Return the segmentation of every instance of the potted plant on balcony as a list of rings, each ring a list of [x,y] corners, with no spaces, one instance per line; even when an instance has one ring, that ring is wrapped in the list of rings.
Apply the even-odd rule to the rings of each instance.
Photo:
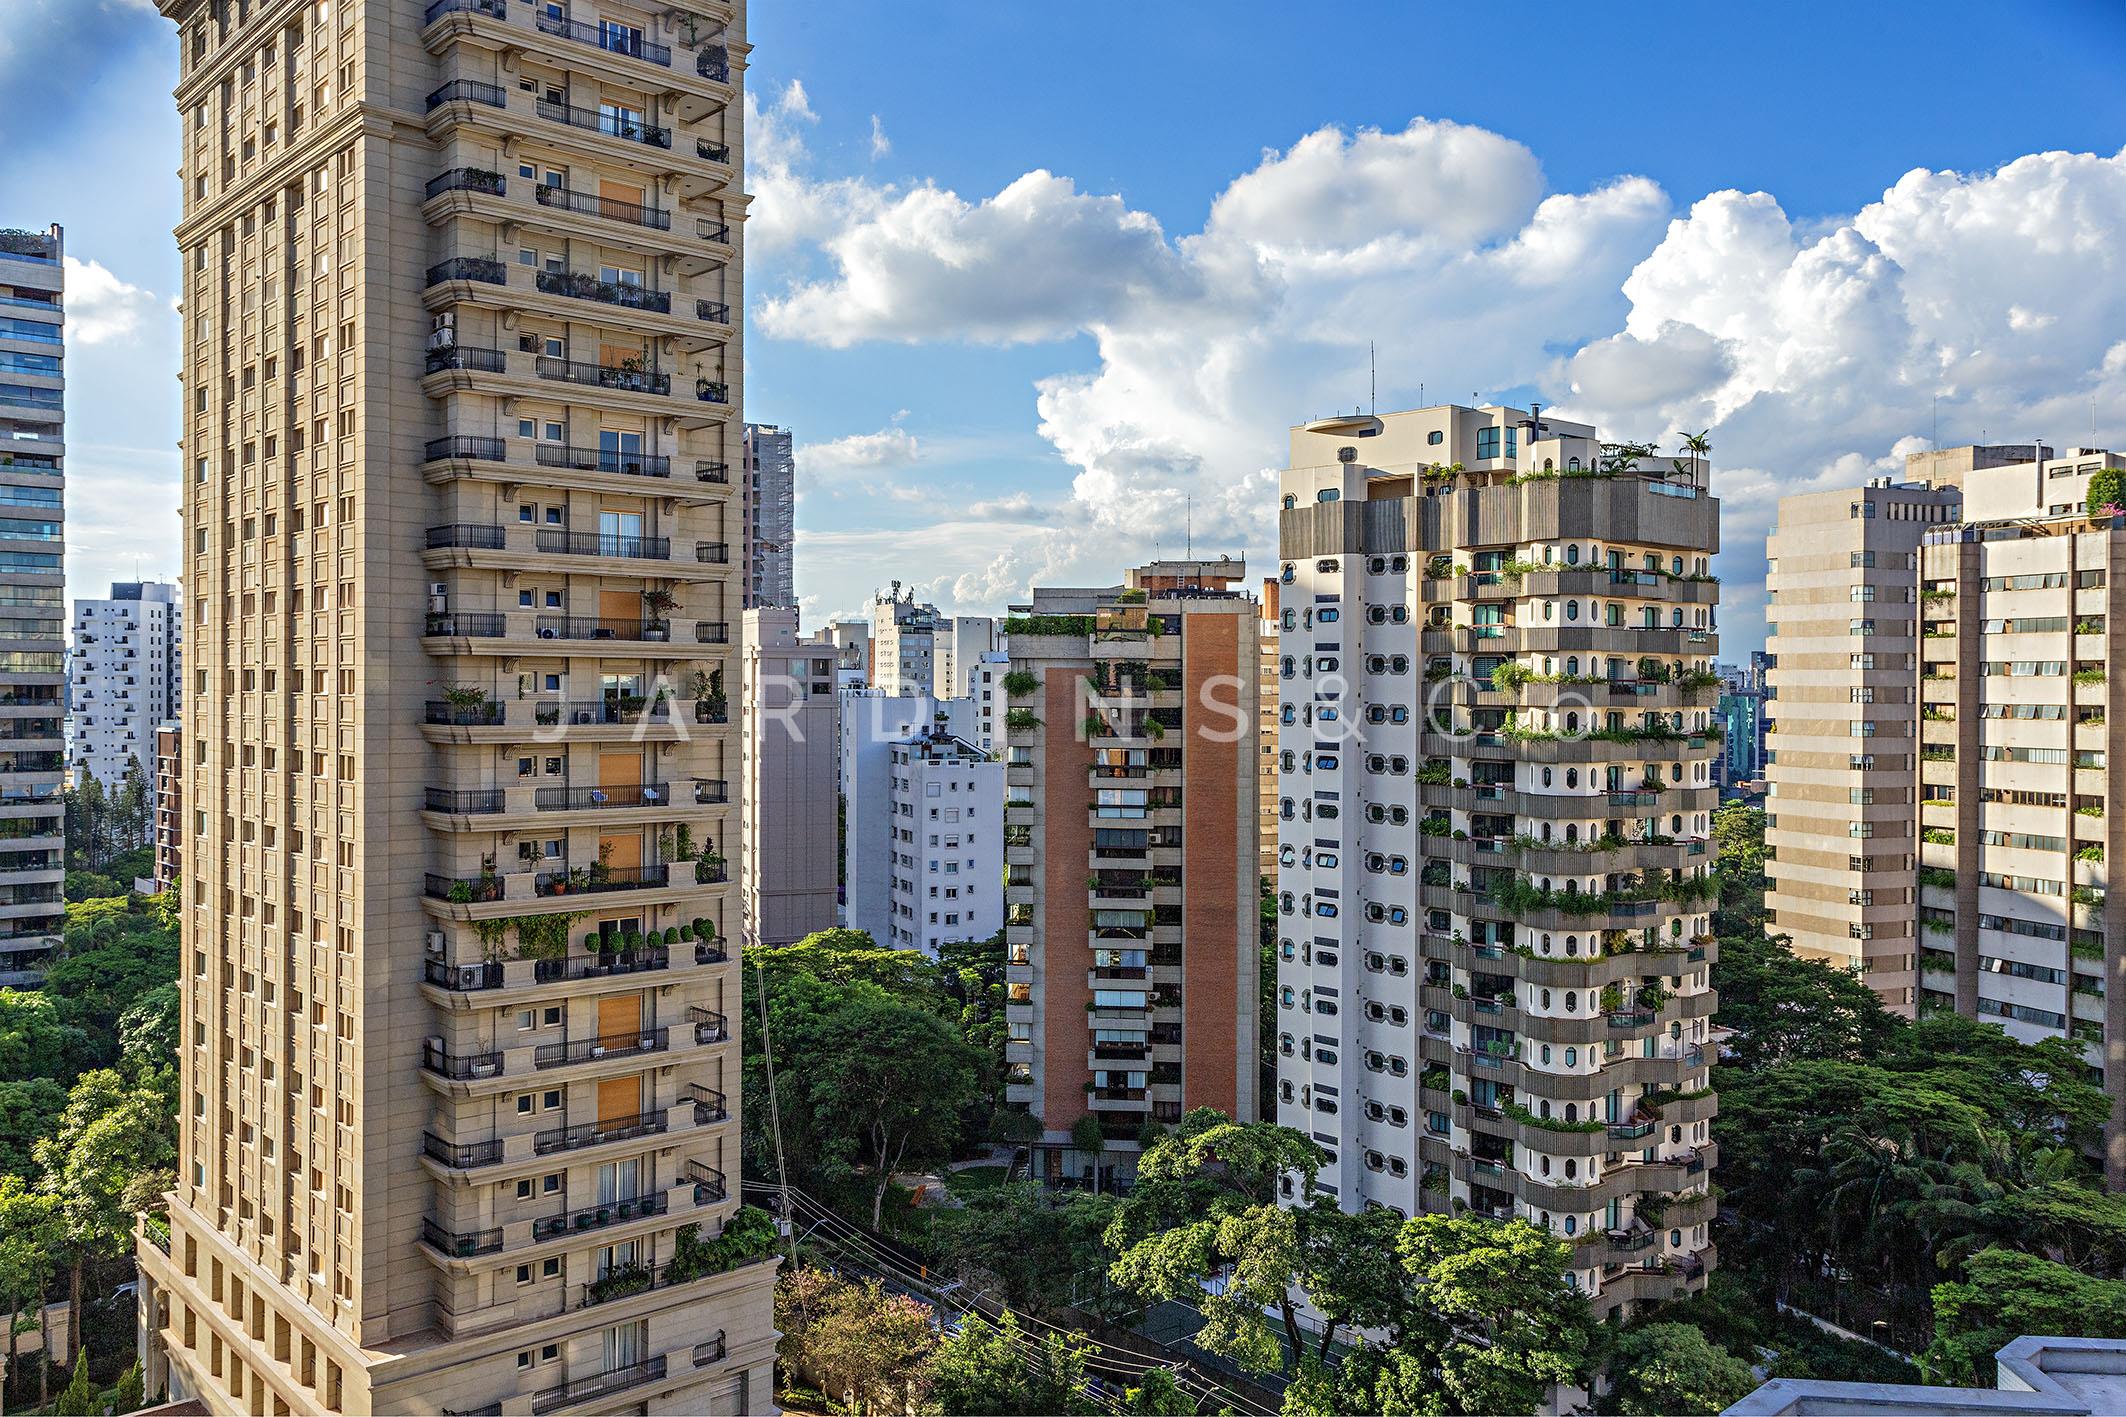
[[[488,702],[488,694],[484,688],[468,685],[450,685],[443,690],[444,701],[451,709],[464,713],[479,709]]]

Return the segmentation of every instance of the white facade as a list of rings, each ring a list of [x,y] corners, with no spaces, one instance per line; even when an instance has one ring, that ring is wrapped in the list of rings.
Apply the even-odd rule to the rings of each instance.
[[[1000,621],[992,616],[951,616],[941,621],[934,635],[934,691],[941,697],[968,697],[975,670],[984,656],[1005,649]]]
[[[182,614],[179,586],[165,582],[114,583],[109,599],[76,599],[72,631],[71,679],[72,727],[69,762],[77,780],[90,775],[109,787],[121,782],[130,764],[138,761],[153,788],[156,725],[178,716],[181,669]]]
[[[1010,671],[1010,658],[1007,650],[985,652],[967,668],[967,687],[963,698],[972,706],[975,728],[971,736],[986,751],[994,753],[1002,751],[1004,735],[1004,717],[1009,707],[1003,681]]]
[[[861,688],[841,693],[839,786],[844,807],[844,924],[869,932],[882,947],[892,940],[892,919],[895,747],[933,733],[973,741],[974,710],[971,700],[940,700],[928,694],[893,695]],[[996,838],[1000,861],[1002,829],[1002,779],[999,773],[995,816],[987,828]],[[1001,891],[996,906],[1001,913]]]
[[[1002,762],[968,739],[935,731],[889,747],[891,773],[891,855],[888,933],[877,941],[935,958],[942,943],[993,937],[1003,925],[1003,830],[1004,768]]]

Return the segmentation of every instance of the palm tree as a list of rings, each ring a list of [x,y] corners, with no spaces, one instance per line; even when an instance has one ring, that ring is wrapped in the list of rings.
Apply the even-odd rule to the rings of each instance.
[[[1107,1145],[1104,1130],[1099,1117],[1087,1113],[1072,1124],[1069,1135],[1072,1147],[1089,1159],[1095,1195],[1100,1192],[1100,1159]]]
[[[1681,440],[1682,449],[1690,454],[1692,481],[1696,484],[1700,458],[1709,455],[1711,448],[1709,440],[1709,428],[1694,434],[1683,434]]]

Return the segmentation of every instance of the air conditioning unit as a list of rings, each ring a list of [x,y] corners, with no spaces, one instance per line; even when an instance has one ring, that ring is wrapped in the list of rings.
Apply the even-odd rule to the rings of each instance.
[[[425,942],[428,952],[439,955],[445,951],[445,934],[439,930],[430,930],[426,933]]]

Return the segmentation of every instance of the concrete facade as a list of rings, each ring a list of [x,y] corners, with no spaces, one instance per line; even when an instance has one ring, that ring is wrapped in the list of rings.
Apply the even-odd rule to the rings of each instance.
[[[893,695],[937,694],[939,641],[948,624],[934,606],[920,602],[896,580],[888,591],[875,596],[870,609],[871,686]]]
[[[64,234],[56,224],[43,232],[0,230],[0,986],[33,986],[56,951],[63,921],[66,670],[64,586]]]
[[[155,864],[152,885],[156,893],[169,889],[181,879],[185,829],[183,823],[183,729],[179,721],[169,720],[158,725],[155,734],[155,803],[154,834]]]
[[[113,583],[110,598],[75,600],[70,667],[71,709],[69,756],[76,782],[87,775],[112,788],[122,782],[129,767],[139,764],[155,791],[155,733],[159,724],[176,716],[180,705],[182,616],[179,587],[168,582]]]
[[[789,430],[771,425],[745,424],[743,443],[743,522],[745,535],[742,559],[745,607],[794,607],[794,504],[795,500],[793,438]]]
[[[2019,1417],[2105,1417],[2126,1411],[2126,1340],[2024,1336],[1996,1351],[1996,1385],[1992,1389],[1825,1381],[1813,1379],[1774,1379],[1723,1411],[1722,1417],[1868,1417],[1872,1414],[2015,1414]]]
[[[328,5],[162,0],[180,55],[184,542],[187,636],[180,1159],[166,1225],[145,1219],[139,1244],[145,1381],[220,1414],[772,1410],[772,1261],[709,1274],[689,1244],[720,1234],[739,1200],[735,854],[740,745],[715,701],[736,665],[740,339],[745,18],[742,0],[546,7],[501,0],[344,0]]]
[[[889,946],[894,934],[892,893],[896,876],[893,746],[935,731],[972,741],[975,717],[970,700],[941,700],[929,694],[896,695],[873,689],[842,689],[838,780],[844,819],[843,921],[851,928],[868,932],[881,947]]]
[[[1090,1163],[1067,1143],[1072,1125],[1085,1115],[1098,1118],[1109,1144],[1101,1166],[1130,1171],[1146,1123],[1172,1124],[1189,1108],[1212,1107],[1244,1121],[1259,1116],[1259,971],[1257,861],[1259,606],[1242,591],[1244,564],[1225,559],[1160,561],[1128,571],[1122,586],[1041,588],[1007,620],[1013,677],[1029,691],[1014,696],[1006,727],[1007,1098],[1044,1122],[1035,1174],[1076,1174]]]
[[[840,699],[835,686],[836,655],[832,645],[799,640],[796,609],[773,607],[745,610],[743,640],[745,664],[743,833],[745,939],[748,944],[784,945],[837,924],[837,788]]]
[[[1920,602],[1917,555],[1922,535],[1959,517],[1962,501],[1958,485],[1882,479],[1866,486],[1783,498],[1768,546],[1768,708],[1773,716],[1767,756],[1767,907],[1772,931],[1790,936],[1795,953],[1846,968],[1866,980],[1888,1006],[1910,1018],[1916,1008],[1918,919],[1913,881],[1919,720],[1917,666]],[[1957,476],[1954,466],[1930,455],[1925,463],[1940,476]]]
[[[1277,1119],[1310,1135],[1327,1155],[1318,1183],[1343,1206],[1519,1217],[1576,1244],[1572,1280],[1604,1314],[1697,1290],[1714,1262],[1710,1069],[1713,755],[1717,516],[1703,465],[1602,444],[1593,428],[1512,408],[1448,406],[1315,421],[1291,430],[1291,467],[1281,475]]]
[[[2085,510],[2093,474],[2126,467],[2126,457],[2098,448],[1975,469],[1964,479],[1964,523],[1929,529],[1919,550],[1919,1009],[1947,1008],[2000,1026],[2017,1038],[2071,1037],[2112,1101],[2102,1156],[2108,1186],[2126,1187],[2126,899],[2108,888],[2108,862],[2126,852],[2126,777],[2111,765],[2126,749],[2126,727],[2108,715],[2109,671],[2118,664],[2126,614],[2126,516]]]

